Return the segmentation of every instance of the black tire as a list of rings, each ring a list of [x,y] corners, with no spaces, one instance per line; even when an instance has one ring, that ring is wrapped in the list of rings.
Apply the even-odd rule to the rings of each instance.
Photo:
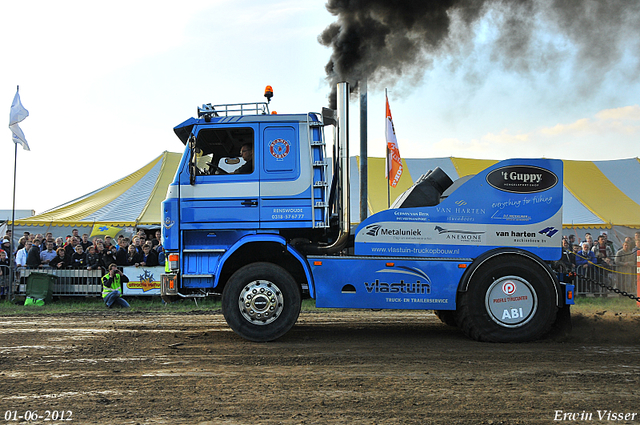
[[[457,327],[456,318],[456,311],[454,310],[433,310],[436,315],[441,321],[443,323],[449,326],[456,327]]]
[[[539,339],[549,331],[556,318],[557,311],[556,302],[556,292],[552,279],[542,265],[519,255],[501,255],[479,266],[473,273],[466,292],[461,293],[459,297],[457,320],[458,327],[469,337],[478,341],[497,342],[523,342]]]
[[[284,268],[271,263],[260,262],[250,264],[239,269],[232,275],[226,284],[222,296],[222,312],[229,326],[239,335],[248,340],[258,342],[272,341],[284,335],[293,327],[299,315],[301,304],[301,296],[300,289],[293,278]]]

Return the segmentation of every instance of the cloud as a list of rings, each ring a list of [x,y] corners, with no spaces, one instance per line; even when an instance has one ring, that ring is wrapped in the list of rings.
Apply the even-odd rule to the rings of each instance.
[[[505,158],[511,156],[522,156],[524,149],[529,147],[529,142],[530,134],[510,134],[506,129],[498,133],[489,133],[477,139],[476,138],[466,141],[455,138],[444,138],[430,146],[429,150],[431,156],[453,156],[483,158]]]
[[[569,124],[558,124],[553,127],[542,128],[538,132],[543,135],[553,136],[565,134],[569,133],[572,134],[588,131],[592,128],[592,122],[585,118],[583,118]]]
[[[615,146],[615,149],[609,149],[606,156],[624,157],[637,156],[637,150],[634,143],[629,143],[629,140],[634,140],[633,136],[640,134],[640,105],[631,105],[623,107],[602,110],[587,118],[581,118],[569,123],[559,123],[551,127],[542,127],[529,132],[512,132],[507,127],[498,133],[489,132],[479,137],[466,140],[455,138],[444,138],[432,145],[431,148],[437,156],[455,156],[499,159],[511,157],[533,156],[565,157],[578,155],[582,157],[593,156],[593,159],[603,159],[603,145]]]
[[[507,129],[503,129],[500,133],[496,134],[492,133],[487,134],[481,138],[482,141],[494,144],[509,146],[518,145],[526,143],[530,140],[531,134],[527,133],[523,134],[510,134]]]
[[[640,121],[640,105],[632,105],[623,107],[611,109],[606,109],[597,113],[596,118],[603,120],[607,120],[611,121],[616,120],[625,120]]]
[[[560,123],[552,127],[548,127],[539,129],[538,133],[545,136],[552,136],[567,135],[571,136],[582,135],[593,135],[598,136],[609,135],[612,133],[626,135],[632,135],[640,132],[640,105],[631,105],[623,107],[603,110],[597,113],[592,118],[581,118],[569,124],[564,124]]]

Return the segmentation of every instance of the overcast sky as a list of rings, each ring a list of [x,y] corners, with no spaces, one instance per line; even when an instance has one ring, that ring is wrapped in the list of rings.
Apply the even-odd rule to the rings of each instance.
[[[319,44],[318,35],[337,18],[328,13],[322,0],[266,1],[219,0],[215,1],[149,2],[140,1],[82,2],[55,1],[4,2],[0,3],[0,44],[4,59],[0,74],[0,98],[5,104],[7,126],[11,101],[19,84],[22,102],[31,114],[21,125],[32,151],[18,149],[16,209],[33,209],[40,213],[118,179],[147,164],[164,151],[181,152],[183,147],[171,128],[195,114],[197,105],[261,101],[265,85],[273,85],[275,94],[270,108],[280,113],[319,112],[327,103],[329,88],[324,69],[332,50]],[[420,74],[387,88],[402,157],[459,157],[501,159],[512,157],[542,157],[587,160],[637,157],[640,145],[640,89],[637,39],[631,39],[620,59],[611,64],[597,84],[584,82],[590,70],[580,69],[571,58],[571,45],[565,40],[550,40],[563,46],[566,57],[547,68],[523,72],[492,64],[490,21],[480,22],[473,44],[462,59],[440,55]],[[384,86],[369,85],[369,156],[384,156]],[[14,151],[10,130],[5,126],[4,143],[0,143],[3,177],[0,187],[0,209],[11,209],[13,179]],[[357,97],[351,105],[352,155],[359,154]]]

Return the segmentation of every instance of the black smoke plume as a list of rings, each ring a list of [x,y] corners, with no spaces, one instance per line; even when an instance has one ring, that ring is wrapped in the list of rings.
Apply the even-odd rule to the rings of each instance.
[[[329,97],[331,107],[335,107],[335,84],[340,81],[349,81],[354,91],[359,81],[366,77],[370,88],[382,84],[392,85],[399,80],[410,85],[420,83],[436,58],[446,58],[455,66],[473,66],[472,46],[476,37],[488,32],[492,35],[490,60],[504,69],[522,73],[551,71],[560,63],[566,63],[567,51],[576,52],[572,61],[572,71],[578,79],[589,79],[581,86],[587,90],[601,82],[608,71],[622,60],[632,60],[635,70],[627,77],[637,79],[640,53],[640,2],[624,0],[329,0],[326,6],[328,11],[337,17],[337,21],[326,28],[318,38],[320,43],[332,49],[331,57],[325,68],[332,91]],[[558,36],[552,39],[547,34]]]

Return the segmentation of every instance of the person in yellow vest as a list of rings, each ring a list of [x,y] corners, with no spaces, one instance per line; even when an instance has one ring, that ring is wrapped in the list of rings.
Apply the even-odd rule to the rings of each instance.
[[[105,305],[110,309],[114,304],[128,309],[130,306],[127,301],[121,298],[122,288],[122,284],[129,282],[128,277],[119,271],[116,264],[114,263],[109,265],[108,273],[102,277],[102,295]]]

